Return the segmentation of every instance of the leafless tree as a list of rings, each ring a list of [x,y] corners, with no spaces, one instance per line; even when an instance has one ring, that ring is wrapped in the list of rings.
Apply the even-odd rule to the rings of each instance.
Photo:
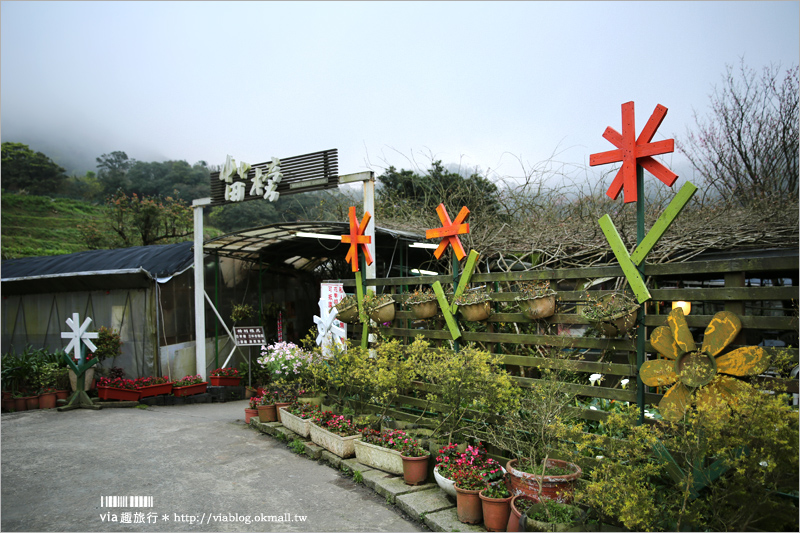
[[[683,152],[706,181],[722,198],[744,205],[757,198],[775,198],[789,194],[796,200],[798,188],[798,66],[789,67],[782,80],[779,66],[770,65],[759,73],[745,65],[743,58],[738,69],[728,64],[721,86],[717,86],[710,96],[710,110],[704,118],[694,113],[696,131],[687,131],[686,140],[677,139],[678,149]]]

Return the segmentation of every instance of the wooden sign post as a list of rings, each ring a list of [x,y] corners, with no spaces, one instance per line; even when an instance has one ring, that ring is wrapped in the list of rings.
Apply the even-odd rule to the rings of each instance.
[[[363,235],[371,218],[370,212],[365,212],[360,225],[357,221],[355,206],[351,206],[349,210],[350,234],[341,236],[341,242],[350,244],[346,257],[346,261],[351,263],[352,271],[355,273],[359,316],[363,318],[364,314],[363,300],[364,298],[364,290],[362,278],[359,266],[358,248],[361,247],[363,251],[365,260],[368,265],[374,262],[367,245],[371,243],[371,236]],[[365,322],[362,331],[362,347],[366,349],[368,341],[368,322]]]
[[[78,313],[73,313],[73,317],[65,320],[71,331],[61,333],[61,339],[71,339],[65,350],[64,357],[68,367],[72,369],[76,376],[76,389],[69,399],[66,405],[56,408],[60,412],[79,408],[100,409],[102,408],[94,404],[85,391],[85,372],[97,363],[99,359],[86,360],[86,347],[94,351],[97,349],[91,339],[98,339],[99,333],[86,331],[93,320],[88,317],[81,324]],[[77,365],[69,355],[71,351],[75,354]]]

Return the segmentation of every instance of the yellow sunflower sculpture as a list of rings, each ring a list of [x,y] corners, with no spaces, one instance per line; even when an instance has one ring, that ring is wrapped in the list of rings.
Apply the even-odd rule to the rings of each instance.
[[[749,385],[731,376],[741,377],[758,375],[769,367],[769,356],[763,348],[752,346],[741,347],[725,354],[719,355],[734,339],[741,329],[741,320],[734,314],[725,310],[715,314],[705,331],[702,345],[698,350],[680,307],[670,312],[667,318],[668,326],[660,326],[651,333],[650,342],[657,352],[666,358],[644,362],[640,370],[643,383],[649,386],[663,386],[673,384],[659,403],[659,410],[664,418],[671,421],[679,421],[693,402],[703,406],[723,405],[733,402],[738,391]]]

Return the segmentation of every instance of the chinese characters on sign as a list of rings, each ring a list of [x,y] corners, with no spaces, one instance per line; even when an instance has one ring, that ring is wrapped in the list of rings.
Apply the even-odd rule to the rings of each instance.
[[[266,341],[263,327],[259,326],[255,327],[234,327],[234,335],[237,345],[242,346],[265,345]]]
[[[265,175],[261,168],[256,168],[249,192],[250,196],[261,196],[272,203],[279,198],[280,193],[277,192],[277,188],[283,177],[280,166],[282,162],[274,156]],[[251,165],[245,162],[239,162],[238,168],[235,161],[229,154],[218,178],[226,183],[224,195],[225,201],[238,202],[245,200],[246,190],[246,185],[244,181],[234,182],[233,178],[236,173],[241,179],[247,181]]]
[[[321,297],[327,304],[327,308],[329,309],[333,307],[337,304],[346,296],[343,285],[342,283],[321,283]],[[336,318],[333,322],[334,325],[346,331],[346,324]]]

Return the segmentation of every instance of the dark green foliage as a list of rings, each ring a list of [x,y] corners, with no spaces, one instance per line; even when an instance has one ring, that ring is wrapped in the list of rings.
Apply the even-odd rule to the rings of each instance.
[[[41,152],[35,152],[23,143],[2,142],[2,186],[4,190],[13,191],[25,191],[30,194],[54,194],[59,192],[64,185],[66,178],[65,169],[56,164],[47,156]]]

